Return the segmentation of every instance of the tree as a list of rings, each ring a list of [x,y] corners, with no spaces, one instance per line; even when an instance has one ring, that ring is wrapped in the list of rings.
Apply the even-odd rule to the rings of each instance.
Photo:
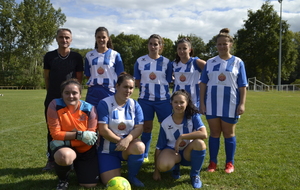
[[[292,72],[289,82],[291,83],[295,81],[296,80],[298,81],[297,84],[300,84],[299,81],[300,83],[300,32],[296,32],[292,35],[294,35],[293,42],[295,43],[296,49],[298,56],[296,61],[296,65],[295,70],[296,71]]]
[[[162,55],[167,58],[171,61],[173,61],[175,58],[176,54],[176,50],[174,44],[172,40],[168,38],[163,38],[164,42],[164,48],[162,54]]]
[[[7,7],[7,11],[11,11],[11,15],[7,16],[6,22],[8,26],[4,32],[4,39],[14,42],[10,48],[6,48],[4,52],[11,51],[12,55],[6,62],[9,63],[9,67],[4,68],[5,73],[9,68],[11,75],[6,77],[10,79],[11,85],[26,86],[31,86],[36,87],[40,86],[42,79],[42,70],[43,56],[47,50],[48,45],[52,43],[56,33],[56,31],[66,20],[66,16],[62,13],[60,9],[55,10],[49,0],[25,0],[15,7],[13,6]],[[13,1],[5,1],[13,4]],[[13,35],[13,39],[8,38]],[[8,28],[9,25],[10,31]]]
[[[238,30],[236,37],[237,40],[236,45],[236,55],[242,58],[245,63],[247,73],[248,77],[257,77],[257,79],[271,85],[276,80],[278,75],[279,35],[279,27],[280,19],[270,2],[268,1],[262,5],[261,9],[255,12],[251,10],[248,11],[248,20],[245,20],[244,28]],[[295,67],[295,61],[298,53],[295,50],[295,45],[292,40],[292,32],[288,30],[289,26],[286,21],[282,21],[282,78],[287,80]]]
[[[114,46],[114,50],[115,50],[120,53],[121,56],[124,64],[124,68],[126,72],[132,75],[133,75],[134,68],[134,64],[135,64],[137,58],[143,55],[147,54],[147,44],[146,40],[142,39],[139,35],[135,35],[131,34],[126,36],[123,32],[116,36],[114,35],[109,36],[112,40]]]
[[[11,22],[15,19],[14,11],[15,13],[16,3],[12,0],[4,0],[0,2],[0,85],[11,85],[10,82],[11,81],[9,76],[13,76],[13,66],[12,68],[13,52],[15,51],[15,47],[16,39],[15,41],[16,31],[13,26],[13,22]]]

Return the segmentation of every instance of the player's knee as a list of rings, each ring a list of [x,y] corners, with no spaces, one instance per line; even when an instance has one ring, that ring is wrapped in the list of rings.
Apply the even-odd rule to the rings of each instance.
[[[196,139],[194,140],[193,141],[193,149],[196,150],[205,150],[206,149],[206,145],[204,141],[201,139]]]

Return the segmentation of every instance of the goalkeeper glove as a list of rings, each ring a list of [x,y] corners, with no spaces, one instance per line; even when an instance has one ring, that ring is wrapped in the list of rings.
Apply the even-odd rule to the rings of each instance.
[[[92,131],[77,131],[76,135],[76,139],[79,140],[80,140],[87,144],[88,145],[94,145],[97,140],[98,136],[97,138],[97,133]]]
[[[53,152],[56,148],[64,146],[70,147],[71,145],[70,141],[55,140],[54,140],[50,142],[50,148]]]

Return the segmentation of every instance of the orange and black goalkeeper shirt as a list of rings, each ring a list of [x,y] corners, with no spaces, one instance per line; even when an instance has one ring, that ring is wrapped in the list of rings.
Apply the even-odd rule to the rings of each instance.
[[[80,107],[75,113],[71,114],[68,108],[64,102],[62,98],[52,100],[48,107],[47,114],[47,121],[51,136],[52,136],[53,140],[65,140],[66,132],[85,131],[92,131],[97,132],[97,116],[95,108],[90,104],[84,101],[80,100]],[[93,146],[88,145],[83,142],[79,140],[73,139],[75,140],[71,140],[71,146],[75,148],[79,153],[85,152]]]

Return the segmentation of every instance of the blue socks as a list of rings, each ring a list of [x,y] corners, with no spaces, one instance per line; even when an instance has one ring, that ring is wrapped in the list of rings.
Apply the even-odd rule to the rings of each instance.
[[[148,153],[150,148],[152,136],[152,133],[147,133],[143,132],[141,137],[141,141],[145,144],[145,149],[144,156],[145,158],[148,157]]]
[[[196,150],[192,150],[191,153],[191,168],[190,175],[191,177],[199,175],[201,169],[205,158],[206,152],[206,150],[202,150],[200,151]]]
[[[144,187],[144,184],[136,178],[137,175],[142,165],[144,157],[144,154],[139,154],[141,155],[129,155],[128,158],[127,162],[128,170],[128,179],[131,184],[137,187]]]
[[[211,161],[217,164],[217,158],[219,150],[220,144],[220,138],[215,138],[210,136],[209,139],[209,149],[210,161]]]
[[[233,165],[234,163],[234,157],[236,149],[236,138],[235,136],[230,138],[225,138],[225,147],[226,159],[226,163],[231,162],[232,162]]]

